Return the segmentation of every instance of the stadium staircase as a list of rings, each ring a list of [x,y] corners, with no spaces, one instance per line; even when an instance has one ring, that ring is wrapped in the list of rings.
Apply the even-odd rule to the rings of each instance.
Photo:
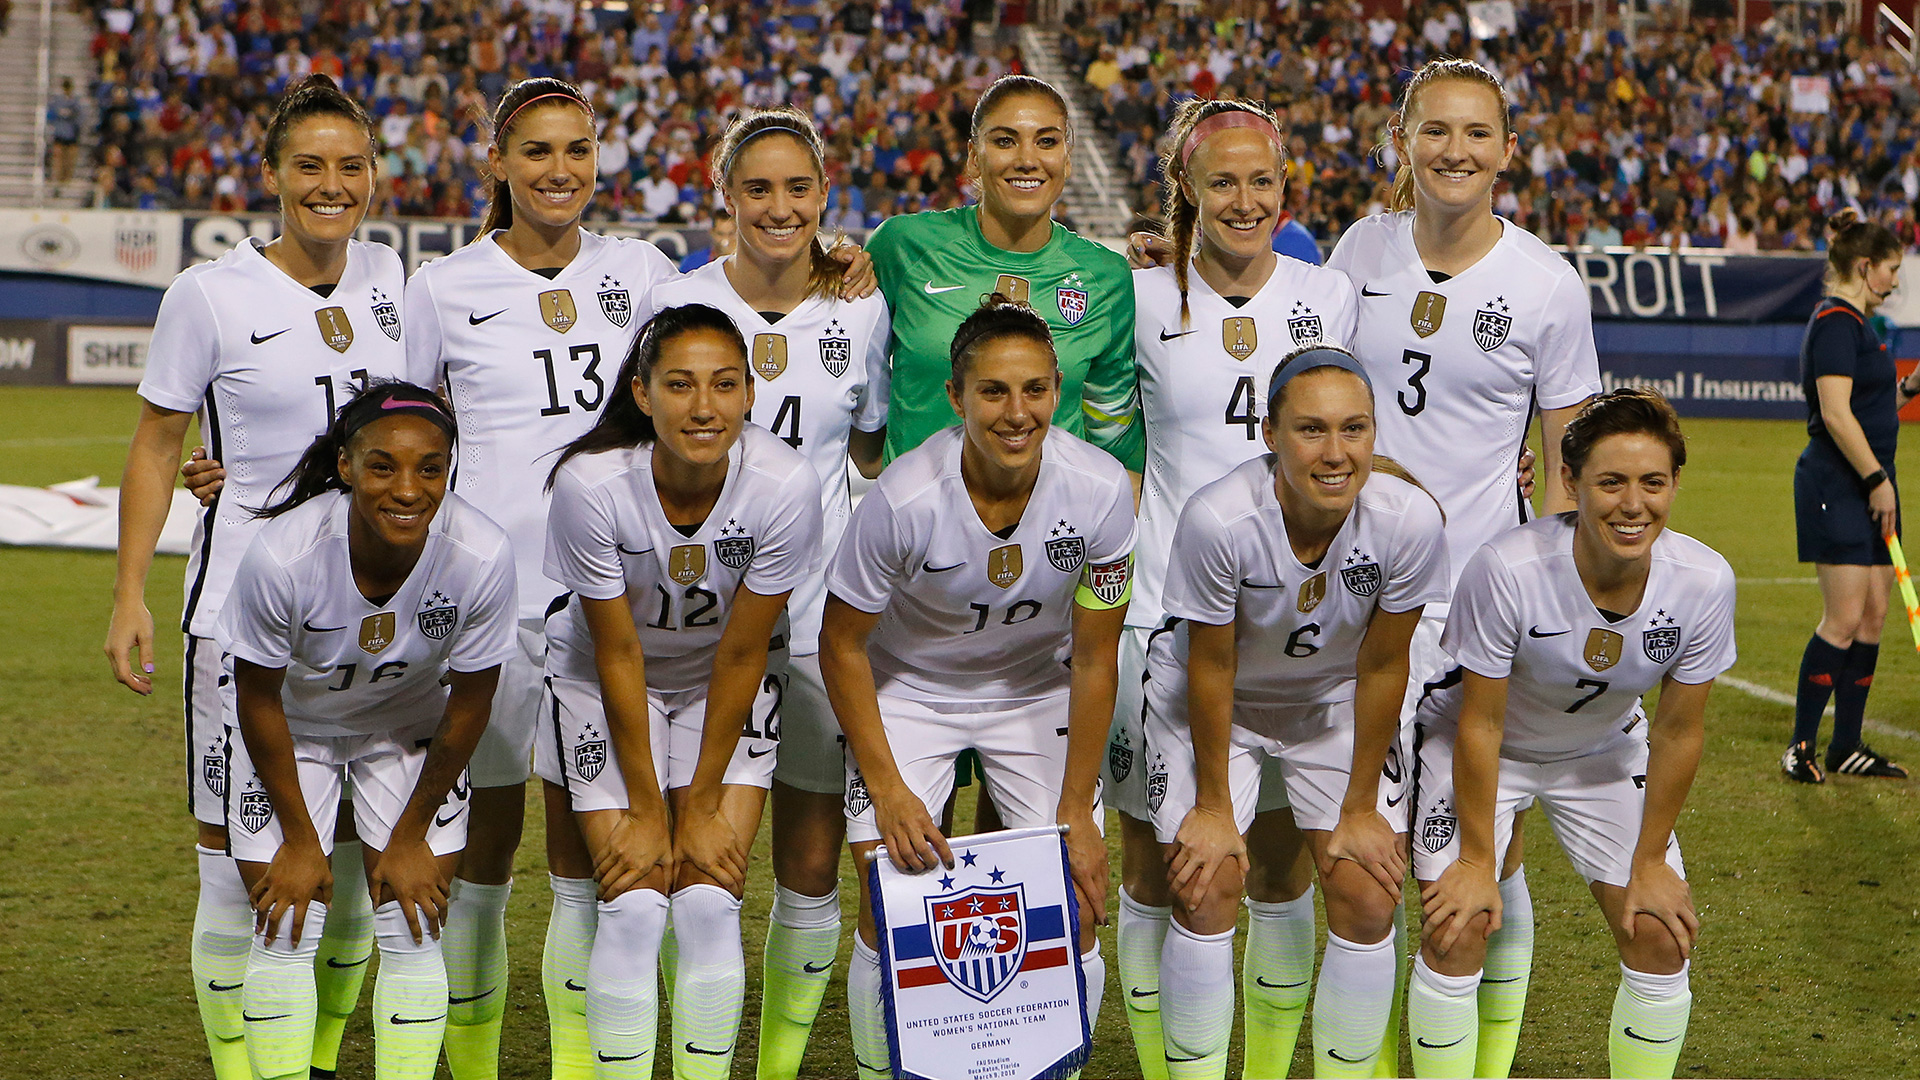
[[[1069,115],[1078,145],[1063,202],[1078,231],[1091,238],[1118,239],[1126,234],[1132,215],[1127,205],[1124,173],[1115,165],[1121,158],[1112,136],[1096,126],[1093,93],[1060,58],[1057,32],[1026,25],[1019,30],[1019,44],[1026,71],[1062,89],[1067,98]]]
[[[50,172],[36,200],[35,167],[44,152],[37,122],[44,98],[41,91],[40,50],[43,39],[49,43],[49,93],[57,92],[63,77],[73,77],[78,94],[86,100],[92,71],[89,49],[89,20],[62,0],[51,2],[44,24],[41,5],[30,0],[15,0],[9,30],[0,40],[0,93],[0,205],[21,206],[82,207],[88,188],[87,160],[96,113],[90,101],[85,104],[82,121],[82,146],[72,182],[55,192]]]

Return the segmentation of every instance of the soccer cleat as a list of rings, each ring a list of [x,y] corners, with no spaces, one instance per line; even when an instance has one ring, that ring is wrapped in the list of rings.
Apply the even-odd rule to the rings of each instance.
[[[1816,763],[1813,747],[1810,742],[1800,741],[1789,745],[1780,760],[1780,766],[1783,772],[1788,778],[1801,783],[1814,784],[1823,783],[1825,779],[1824,773]]]
[[[1880,777],[1903,780],[1908,778],[1908,771],[1884,757],[1863,743],[1856,744],[1852,751],[1843,756],[1836,755],[1831,745],[1826,755],[1826,769],[1831,772],[1848,775]]]

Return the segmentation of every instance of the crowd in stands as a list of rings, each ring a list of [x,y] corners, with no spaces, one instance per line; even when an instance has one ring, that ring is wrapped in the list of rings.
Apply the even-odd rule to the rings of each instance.
[[[1140,210],[1149,214],[1158,201],[1160,135],[1174,103],[1191,95],[1249,96],[1266,100],[1281,118],[1293,158],[1288,207],[1317,240],[1329,244],[1349,222],[1386,206],[1394,158],[1386,133],[1404,79],[1430,56],[1471,56],[1500,73],[1510,96],[1520,146],[1496,197],[1497,211],[1557,244],[1724,247],[1736,252],[1823,248],[1825,218],[1849,204],[1914,236],[1915,201],[1920,198],[1920,83],[1911,67],[1846,24],[1811,20],[1802,31],[1772,20],[1736,33],[1729,6],[1696,0],[1685,22],[1678,4],[1661,4],[1629,34],[1616,21],[1597,29],[1575,29],[1546,2],[1516,0],[1513,28],[1473,27],[1463,5],[1444,0],[1411,3],[1404,18],[1362,15],[1359,4],[1296,3],[1279,6],[1251,21],[1189,4],[1081,0],[1065,19],[1064,56],[1099,97],[1101,121],[1119,140]]]

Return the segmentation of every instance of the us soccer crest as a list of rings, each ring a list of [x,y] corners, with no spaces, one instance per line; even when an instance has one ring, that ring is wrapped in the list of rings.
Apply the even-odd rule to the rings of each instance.
[[[949,983],[979,1001],[988,1003],[1013,980],[1027,954],[1026,908],[1023,884],[1000,887],[976,887],[924,901],[935,945],[935,956],[939,969]]]
[[[554,331],[565,334],[578,322],[577,309],[569,291],[565,289],[557,289],[540,293],[538,297],[539,307],[543,321]]]
[[[1299,590],[1296,603],[1296,610],[1302,614],[1309,614],[1318,607],[1326,596],[1327,575],[1324,570],[1303,582]]]
[[[344,353],[351,347],[354,339],[353,329],[344,307],[333,306],[315,311],[316,322],[323,341],[337,352]]]
[[[755,543],[752,537],[746,535],[747,529],[730,518],[713,544],[716,558],[725,566],[737,570],[746,566],[755,552]]]
[[[576,744],[574,751],[575,770],[585,782],[591,782],[601,773],[607,760],[607,745],[604,738],[594,725],[589,723],[582,732],[581,741]]]
[[[151,269],[158,261],[160,242],[157,228],[149,225],[128,225],[117,228],[115,234],[115,256],[117,261],[134,273],[143,273]]]
[[[706,548],[704,544],[678,545],[671,549],[668,559],[668,574],[674,581],[683,586],[692,585],[703,577],[707,570]]]
[[[610,275],[605,275],[600,285],[600,291],[596,294],[599,304],[605,318],[616,327],[625,328],[630,321],[632,314],[630,294],[619,281]]]
[[[787,369],[788,353],[786,335],[776,333],[756,333],[752,341],[751,361],[755,374],[762,378],[770,380],[777,378]]]
[[[842,325],[835,319],[830,322],[819,342],[820,359],[825,370],[836,379],[842,376],[850,366],[851,342]]]
[[[1441,328],[1444,318],[1447,301],[1446,297],[1438,293],[1422,290],[1416,297],[1410,315],[1410,325],[1417,335],[1422,338],[1429,337]]]
[[[401,338],[401,325],[399,313],[395,304],[380,289],[374,289],[371,298],[371,311],[378,327],[390,340],[397,341]]]
[[[1150,811],[1158,813],[1163,803],[1167,792],[1168,776],[1164,759],[1156,755],[1152,758],[1146,777],[1146,790]]]
[[[854,770],[848,777],[845,799],[847,815],[856,817],[864,813],[872,803],[862,774]]]
[[[1089,309],[1089,294],[1080,275],[1074,272],[1061,282],[1056,291],[1056,302],[1062,318],[1069,326],[1076,325],[1085,317]]]
[[[1356,547],[1354,554],[1348,558],[1350,562],[1356,558],[1361,560],[1340,570],[1342,581],[1350,592],[1360,597],[1370,597],[1376,593],[1381,583],[1381,571],[1378,563],[1371,560],[1370,556],[1362,555]]]
[[[989,582],[1003,590],[1011,587],[1020,577],[1023,572],[1022,546],[1016,543],[1002,546],[989,552],[987,560],[987,577]]]
[[[1130,773],[1134,763],[1135,753],[1125,729],[1116,725],[1108,747],[1108,762],[1109,770],[1115,781],[1124,781]]]
[[[1222,338],[1224,349],[1237,360],[1244,361],[1257,349],[1257,329],[1253,317],[1237,316],[1223,319]]]
[[[1085,548],[1084,539],[1079,536],[1067,536],[1045,542],[1045,551],[1052,566],[1061,572],[1070,573],[1080,568],[1085,558]]]
[[[390,645],[396,637],[396,618],[394,612],[381,612],[363,618],[359,631],[359,643],[364,652],[373,655],[377,655]]]
[[[419,628],[424,635],[435,640],[444,640],[453,630],[457,621],[457,608],[444,593],[436,589],[430,596],[423,599],[423,610],[418,612],[416,618]]]
[[[1030,293],[1030,282],[1025,278],[1009,274],[999,274],[993,291],[1003,295],[1013,302],[1024,305],[1029,303]]]
[[[1443,798],[1425,818],[1420,829],[1419,841],[1422,847],[1430,853],[1438,853],[1452,841],[1457,831],[1457,821],[1450,803]]]
[[[271,820],[273,815],[271,800],[263,789],[251,788],[241,794],[239,800],[239,817],[242,824],[249,832],[258,834]]]
[[[1474,315],[1473,333],[1476,342],[1485,352],[1491,352],[1498,348],[1507,340],[1511,327],[1510,308],[1502,296],[1488,303]]]
[[[1623,654],[1624,638],[1620,633],[1601,628],[1595,628],[1590,631],[1584,647],[1584,658],[1589,667],[1598,673],[1607,670],[1618,663]]]
[[[209,745],[202,759],[202,778],[209,792],[217,797],[224,798],[227,792],[228,772],[226,757],[222,739],[215,739]]]
[[[1322,340],[1323,336],[1321,318],[1302,302],[1296,302],[1293,306],[1286,324],[1292,341],[1295,346],[1305,346]]]
[[[1676,626],[1667,626],[1642,631],[1643,651],[1650,660],[1657,664],[1665,664],[1677,652],[1680,642],[1680,629]]]

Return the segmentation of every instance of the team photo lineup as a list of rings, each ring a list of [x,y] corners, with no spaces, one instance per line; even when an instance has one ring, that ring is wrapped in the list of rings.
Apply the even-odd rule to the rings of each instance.
[[[1307,207],[1288,110],[1227,80],[1161,100],[1125,147],[1156,203],[1105,243],[1063,222],[1067,178],[1091,165],[1074,90],[1037,76],[989,27],[993,6],[933,4],[915,58],[968,39],[939,106],[965,125],[890,205],[834,178],[877,168],[792,75],[749,84],[673,181],[672,220],[706,225],[711,249],[687,260],[602,226],[624,220],[603,163],[633,125],[686,117],[642,103],[611,118],[595,81],[549,64],[446,73],[473,94],[473,241],[409,271],[395,249],[355,237],[393,189],[383,124],[355,77],[283,72],[249,184],[280,226],[178,274],[159,304],[119,491],[118,552],[105,650],[115,680],[142,696],[174,694],[147,594],[176,485],[200,504],[182,586],[184,767],[198,862],[189,974],[216,1080],[342,1076],[342,1040],[368,1028],[379,1080],[500,1077],[511,981],[536,985],[554,1080],[904,1075],[905,998],[931,979],[982,1004],[1026,1009],[1021,974],[1056,962],[1079,974],[1065,1057],[1015,1072],[988,1038],[940,1077],[1080,1076],[1103,1011],[1124,1015],[1126,1074],[1158,1079],[1289,1076],[1301,1047],[1323,1077],[1509,1077],[1524,1039],[1537,957],[1527,854],[1560,849],[1587,892],[1584,928],[1611,930],[1611,1011],[1582,1023],[1612,1077],[1686,1076],[1691,957],[1703,920],[1677,833],[1708,744],[1708,693],[1736,663],[1735,570],[1720,551],[1667,525],[1691,462],[1682,417],[1657,389],[1604,383],[1587,283],[1560,250],[1583,210],[1512,204],[1508,171],[1529,159],[1507,66],[1475,48],[1383,48],[1376,197]],[[1801,347],[1807,435],[1791,479],[1797,557],[1815,565],[1822,608],[1794,681],[1794,730],[1769,780],[1907,779],[1861,732],[1897,571],[1899,411],[1920,394],[1877,337],[1874,312],[1895,292],[1913,222],[1834,199],[1789,227],[1825,254],[1825,280]],[[544,821],[545,926],[508,918],[527,816]],[[926,974],[907,975],[918,937],[885,920],[878,862],[927,896]],[[1055,828],[1058,861],[975,866],[974,836]],[[1051,873],[1067,900],[996,920],[978,906]],[[1343,214],[1323,257],[1300,222]],[[1254,47],[1222,4],[1219,48]],[[508,964],[511,943],[535,942],[538,970]],[[1092,46],[1076,78],[1115,61],[1112,44]],[[1100,117],[1126,131],[1126,85]]]

